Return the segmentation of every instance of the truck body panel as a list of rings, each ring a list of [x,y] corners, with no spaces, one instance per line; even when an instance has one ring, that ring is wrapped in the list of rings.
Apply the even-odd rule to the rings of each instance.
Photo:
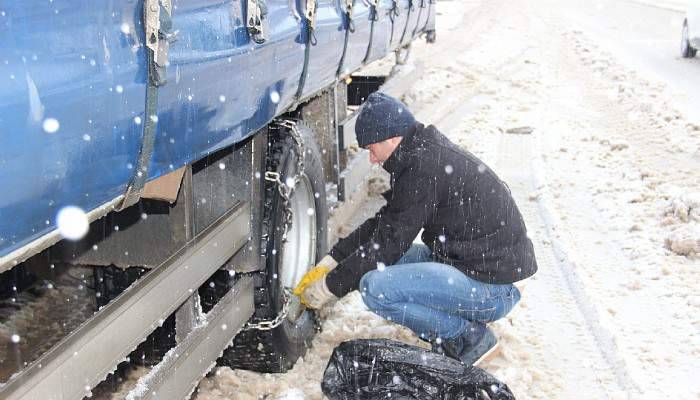
[[[3,2],[3,15],[0,19],[0,43],[2,55],[0,62],[0,177],[3,194],[0,199],[0,257],[55,229],[55,217],[59,208],[71,204],[88,211],[96,208],[122,194],[132,176],[142,135],[142,127],[134,121],[143,119],[146,83],[145,62],[142,44],[141,5],[137,2],[118,1],[105,4],[86,0],[69,0],[58,2],[29,0],[21,2]]]
[[[219,149],[241,141],[259,129],[293,102],[303,65],[304,45],[294,42],[299,35],[300,25],[290,11],[288,0],[273,0],[267,2],[268,39],[260,45],[248,38],[243,17],[243,0],[216,0],[174,1],[173,29],[178,32],[177,39],[170,47],[168,74],[168,83],[158,88],[158,131],[150,172],[152,179],[197,160]]]
[[[363,64],[383,57],[400,46],[401,36],[411,37],[415,28],[406,25],[409,15],[409,0],[380,0],[375,8],[363,0],[355,0],[351,25],[344,23],[344,0],[317,0],[315,23],[309,42],[305,39],[304,0],[256,0],[264,5],[265,40],[256,44],[246,28],[247,0],[172,0],[173,40],[169,47],[166,82],[157,88],[157,115],[146,115],[148,77],[142,1],[119,0],[105,5],[83,0],[66,0],[59,3],[32,1],[3,4],[0,31],[2,51],[0,84],[0,178],[4,194],[0,200],[0,272],[23,260],[13,256],[24,253],[28,244],[42,251],[41,239],[56,234],[56,212],[68,205],[77,206],[88,213],[124,194],[135,176],[147,118],[157,119],[154,150],[149,160],[148,179],[152,180],[247,138],[281,114],[333,84],[341,73],[351,73]],[[355,29],[346,35],[347,25]],[[413,24],[421,23],[417,14]]]
[[[370,6],[363,1],[356,1],[353,10],[351,23],[351,30],[348,36],[348,40],[344,62],[341,68],[341,73],[346,74],[359,68],[362,64],[367,54],[371,33]]]

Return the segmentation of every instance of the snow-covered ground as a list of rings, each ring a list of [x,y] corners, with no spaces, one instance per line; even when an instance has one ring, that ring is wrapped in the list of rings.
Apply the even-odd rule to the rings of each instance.
[[[433,123],[456,142],[483,159],[509,184],[524,216],[538,256],[541,271],[527,282],[523,300],[509,317],[493,324],[503,346],[502,355],[481,366],[507,383],[519,399],[700,399],[700,286],[700,129],[688,114],[674,109],[679,95],[663,84],[630,67],[626,60],[607,52],[598,35],[589,34],[567,18],[566,1],[439,1],[437,45],[415,44],[412,57],[424,63],[428,72],[404,98],[422,121]],[[355,292],[325,312],[324,326],[307,355],[288,374],[272,375],[219,368],[201,383],[197,399],[323,399],[319,383],[333,348],[344,340],[373,337],[392,338],[419,345],[413,334],[368,312]],[[373,198],[367,208],[378,207],[379,199]]]

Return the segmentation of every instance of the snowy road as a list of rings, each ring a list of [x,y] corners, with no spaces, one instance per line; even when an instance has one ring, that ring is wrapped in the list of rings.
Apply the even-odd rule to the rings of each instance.
[[[700,383],[696,378],[700,363],[700,297],[697,293],[700,269],[700,129],[690,113],[698,100],[690,89],[700,87],[700,60],[678,60],[674,24],[679,14],[626,1],[487,0],[489,1],[439,1],[437,45],[415,45],[412,57],[423,62],[428,73],[416,83],[405,99],[423,122],[433,123],[454,141],[483,159],[509,184],[525,218],[541,269],[527,284],[522,302],[511,315],[493,325],[504,346],[503,354],[483,367],[505,381],[520,399],[699,399]],[[333,347],[343,340],[364,337],[390,337],[416,344],[412,334],[367,312],[356,292],[327,312],[324,328],[306,358],[287,374],[272,376],[221,368],[202,382],[198,399],[321,399],[320,379]],[[663,39],[673,44],[666,53],[659,52]],[[532,128],[530,134],[508,133],[524,127]],[[624,53],[614,48],[627,43]],[[378,207],[376,198],[368,207]]]
[[[700,80],[700,58],[684,59],[680,56],[680,33],[685,13],[678,11],[685,9],[683,1],[659,1],[649,0],[643,1],[606,0],[592,1],[579,0],[580,1],[553,1],[549,3],[553,11],[573,27],[589,34],[606,50],[625,60],[626,64],[652,77],[658,81],[666,83],[673,92],[674,98],[674,105],[681,109],[696,122],[700,122]]]

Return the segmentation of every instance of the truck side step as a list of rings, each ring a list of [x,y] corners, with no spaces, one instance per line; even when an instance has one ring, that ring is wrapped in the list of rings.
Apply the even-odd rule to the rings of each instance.
[[[127,400],[166,399],[175,399],[188,398],[195,388],[200,380],[215,364],[217,359],[254,312],[253,295],[253,277],[245,276],[236,282],[234,286],[214,307],[206,316],[205,323],[198,326],[164,357],[164,360],[147,375],[139,380],[137,387],[127,396]]]

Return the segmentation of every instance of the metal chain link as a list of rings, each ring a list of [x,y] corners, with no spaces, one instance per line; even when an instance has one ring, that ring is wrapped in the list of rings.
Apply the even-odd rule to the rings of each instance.
[[[288,130],[294,140],[298,155],[296,172],[293,177],[286,178],[284,183],[281,180],[281,176],[279,172],[271,171],[265,171],[265,180],[275,184],[282,200],[282,204],[284,215],[282,226],[283,230],[282,237],[283,244],[287,241],[287,234],[293,218],[293,211],[291,208],[291,197],[297,184],[299,184],[304,170],[304,163],[305,151],[302,138],[299,132],[295,121],[282,119],[280,120],[274,120],[272,124]],[[289,312],[289,308],[293,299],[290,288],[284,288],[283,294],[284,302],[282,309],[278,315],[272,320],[266,320],[255,323],[248,323],[242,330],[271,330],[282,324]]]
[[[248,322],[246,326],[242,330],[259,330],[264,331],[271,330],[277,327],[282,324],[288,315],[292,297],[291,296],[291,290],[285,287],[284,293],[284,297],[285,301],[282,309],[280,313],[273,319],[260,321],[256,323],[252,323]]]

